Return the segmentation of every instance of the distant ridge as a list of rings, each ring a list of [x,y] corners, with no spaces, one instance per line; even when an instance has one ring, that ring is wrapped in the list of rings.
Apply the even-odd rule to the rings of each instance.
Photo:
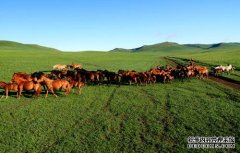
[[[151,45],[146,45],[139,47],[131,49],[120,48],[116,48],[108,52],[127,52],[131,53],[146,52],[158,52],[171,53],[184,51],[185,52],[203,52],[210,51],[234,49],[239,49],[240,51],[240,43],[236,42],[229,43],[225,43],[205,44],[180,44],[173,42],[162,42],[164,43],[159,43]],[[48,47],[43,46],[35,44],[26,44],[12,41],[0,40],[0,52],[7,51],[33,51],[31,52],[38,51],[58,52],[62,50],[59,50],[54,48]]]
[[[17,42],[11,41],[0,40],[0,51],[51,51],[53,52],[60,51],[60,50],[48,47],[42,46],[35,44],[25,44]]]
[[[140,52],[170,52],[189,51],[213,51],[217,49],[235,48],[239,48],[240,50],[240,43],[225,43],[207,44],[180,44],[173,42],[162,42],[164,43],[160,43],[151,45],[146,45],[136,48],[131,49],[117,48],[113,50],[110,50],[110,52],[129,52],[133,53]]]
[[[131,52],[133,50],[129,49],[120,48],[116,48],[110,51],[115,52]]]

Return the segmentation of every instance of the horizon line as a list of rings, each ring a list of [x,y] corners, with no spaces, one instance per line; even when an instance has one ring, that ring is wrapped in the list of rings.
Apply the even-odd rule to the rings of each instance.
[[[53,49],[64,52],[107,52],[111,51],[115,49],[123,49],[130,50],[138,48],[145,46],[149,46],[158,44],[169,43],[173,43],[181,45],[211,45],[225,43],[240,43],[240,42],[235,41],[227,42],[226,40],[226,42],[204,43],[180,43],[172,41],[165,41],[157,43],[151,44],[147,44],[132,48],[116,47],[110,50],[91,50],[93,49],[85,50],[62,50],[55,47],[50,47],[52,46],[45,45],[34,43],[23,43],[18,41],[4,40],[0,40],[0,42],[10,42],[17,43],[25,45],[35,45],[39,46]]]

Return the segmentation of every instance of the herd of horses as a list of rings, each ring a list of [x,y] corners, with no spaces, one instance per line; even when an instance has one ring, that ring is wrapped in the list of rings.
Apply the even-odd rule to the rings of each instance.
[[[234,67],[230,64],[226,65],[228,66],[224,66],[220,65],[215,67],[212,67],[212,70],[215,76],[218,76],[224,73],[224,72],[228,73],[234,70],[236,68]]]
[[[26,73],[22,72],[18,72],[13,74],[10,83],[0,82],[0,86],[4,89],[6,97],[8,97],[8,93],[12,90],[16,92],[18,99],[22,96],[22,91],[33,91],[36,96],[40,95],[43,88],[45,92],[45,97],[47,97],[50,91],[56,98],[57,96],[55,92],[57,90],[64,90],[66,96],[70,93],[71,89],[78,88],[77,94],[81,94],[82,88],[87,84],[93,84],[97,85],[104,84],[110,85],[111,84],[123,85],[126,84],[130,85],[134,84],[139,85],[155,84],[157,82],[167,83],[172,81],[174,79],[179,79],[182,81],[186,78],[196,77],[200,79],[208,78],[209,73],[208,69],[204,66],[199,66],[194,63],[195,62],[191,62],[187,65],[179,65],[175,68],[167,66],[159,66],[150,69],[145,72],[141,72],[124,70],[119,70],[118,72],[114,72],[106,70],[89,71],[82,68],[81,64],[64,65],[60,64],[54,65],[51,73],[46,74],[42,72],[35,72],[31,74]]]

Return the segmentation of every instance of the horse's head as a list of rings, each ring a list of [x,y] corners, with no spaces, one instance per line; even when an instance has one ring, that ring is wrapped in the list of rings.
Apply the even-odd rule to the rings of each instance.
[[[10,83],[12,83],[16,82],[16,77],[14,75],[10,81]]]
[[[31,77],[34,82],[41,82],[41,79],[44,74],[43,72],[33,72],[35,73],[31,74]]]

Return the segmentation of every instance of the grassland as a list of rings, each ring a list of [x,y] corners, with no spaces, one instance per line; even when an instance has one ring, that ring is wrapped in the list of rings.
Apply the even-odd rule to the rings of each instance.
[[[197,61],[199,64],[207,66],[210,70],[212,66],[223,65],[227,66],[228,64],[232,64],[236,69],[233,73],[229,74],[223,74],[224,77],[229,78],[230,78],[239,82],[240,82],[240,59],[239,61],[240,53],[240,48],[229,46],[231,47],[225,47],[217,49],[210,49],[210,50],[197,53],[193,54],[192,53],[186,54],[177,55],[177,58],[187,59],[191,59],[191,58]]]
[[[14,93],[9,99],[0,99],[0,152],[187,152],[192,151],[186,148],[188,136],[236,136],[236,150],[218,150],[221,151],[231,151],[240,152],[240,146],[239,142],[240,134],[240,92],[208,80],[191,79],[183,82],[176,80],[172,83],[143,86],[119,86],[114,85],[108,86],[104,85],[96,86],[89,85],[84,88],[81,96],[72,93],[66,98],[63,93],[58,92],[60,97],[56,98],[52,96],[46,99],[42,96],[38,98],[31,98],[31,94],[26,93],[20,100],[17,100]],[[89,52],[69,53],[49,50],[39,51],[29,50],[28,52],[16,50],[7,51],[0,49],[1,54],[0,59],[0,80],[9,81],[13,72],[24,71],[24,72],[45,71],[51,70],[53,64],[60,63],[68,64],[74,62],[80,62],[87,70],[105,69],[116,71],[120,69],[143,71],[157,64],[166,65],[165,61],[161,59],[167,53],[157,52],[125,53],[113,52],[115,53]],[[198,152],[216,152],[216,150],[207,149],[209,150],[194,150]],[[177,56],[188,58],[187,51],[181,55],[173,54]],[[195,57],[204,60],[204,58],[197,56],[198,52]]]

